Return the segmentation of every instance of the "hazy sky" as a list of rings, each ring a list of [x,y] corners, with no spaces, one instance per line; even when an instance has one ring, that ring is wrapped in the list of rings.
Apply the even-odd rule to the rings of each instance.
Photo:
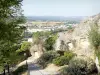
[[[100,13],[100,0],[23,0],[23,5],[22,7],[24,11],[25,16],[89,16],[94,15]]]

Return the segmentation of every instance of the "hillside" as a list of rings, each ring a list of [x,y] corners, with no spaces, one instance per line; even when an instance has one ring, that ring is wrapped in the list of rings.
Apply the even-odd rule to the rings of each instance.
[[[92,16],[87,19],[82,21],[79,25],[77,25],[73,33],[72,34],[72,40],[76,40],[75,44],[76,42],[76,48],[74,48],[75,52],[79,55],[83,56],[87,56],[93,58],[94,53],[93,48],[92,50],[88,39],[88,33],[90,29],[90,28],[93,24],[94,26],[96,22],[97,23],[99,27],[100,25],[100,14],[98,14],[93,16]]]
[[[100,26],[100,14],[99,14],[92,16],[87,19],[83,20],[79,25],[78,24],[74,31],[73,35],[73,39],[75,37],[78,37],[87,38],[88,32],[90,28],[90,26],[96,23]]]
[[[96,23],[100,26],[100,14],[99,14],[92,16],[84,20],[79,24],[78,24],[72,33],[67,32],[63,32],[58,34],[59,36],[58,40],[57,41],[57,46],[60,41],[59,47],[60,46],[62,39],[65,43],[66,44],[68,45],[70,50],[72,50],[79,56],[86,56],[91,58],[94,59],[94,52],[90,45],[90,43],[88,39],[88,33],[90,29],[90,26]],[[57,48],[58,50],[58,45]]]

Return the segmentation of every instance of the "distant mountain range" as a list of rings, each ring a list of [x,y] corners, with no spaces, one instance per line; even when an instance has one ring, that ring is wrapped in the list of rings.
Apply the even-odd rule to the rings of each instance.
[[[85,17],[81,16],[77,16],[79,17],[76,16],[72,17],[74,16],[70,17],[57,16],[27,16],[27,20],[30,21],[80,21],[84,19]]]

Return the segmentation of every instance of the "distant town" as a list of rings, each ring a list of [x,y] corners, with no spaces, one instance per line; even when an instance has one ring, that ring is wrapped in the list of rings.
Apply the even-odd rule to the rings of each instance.
[[[81,21],[82,20],[86,17],[68,17],[54,16],[34,16],[32,17],[27,17],[27,22],[23,25],[26,26],[27,29],[26,32],[31,33],[39,31],[49,31],[53,30],[53,31],[58,29],[62,30],[60,29],[65,30],[69,27],[73,27],[77,26],[77,23],[78,25]]]

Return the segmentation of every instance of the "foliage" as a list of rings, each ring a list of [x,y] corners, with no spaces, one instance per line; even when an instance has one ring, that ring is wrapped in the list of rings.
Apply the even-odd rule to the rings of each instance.
[[[34,32],[33,34],[34,44],[39,44],[40,43],[41,39],[47,38],[53,33],[49,31],[45,32],[41,31],[43,32]]]
[[[73,28],[70,24],[68,27],[68,30],[74,29]]]
[[[67,71],[67,67],[69,66],[66,66],[62,68],[58,71],[60,71],[60,75],[68,75]]]
[[[29,49],[30,49],[31,45],[31,43],[29,42],[24,42],[20,45],[22,46],[17,50],[16,49],[16,53],[20,56],[21,61],[25,60],[26,59],[30,56],[31,56]]]
[[[61,56],[56,58],[53,60],[53,63],[59,66],[62,66],[68,64],[68,62],[65,56]]]
[[[0,68],[0,74],[3,70],[3,67],[1,65]]]
[[[70,51],[65,51],[64,54],[65,57],[69,59],[72,59],[76,54]]]
[[[88,38],[91,45],[94,49],[95,51],[95,55],[98,57],[99,61],[100,64],[100,54],[99,56],[100,52],[100,47],[99,49],[100,45],[100,36],[99,27],[97,23],[96,23],[90,27],[90,32],[89,30],[88,35],[89,33]]]
[[[23,34],[25,27],[21,25],[21,24],[25,22],[25,19],[23,15],[22,14],[21,4],[22,0],[1,0],[0,3],[0,64],[3,68],[4,67],[4,63],[7,63],[5,64],[9,63],[10,66],[11,64],[17,62],[17,58],[18,54],[17,56],[16,51],[18,48],[17,43],[18,45],[21,41],[23,36]]]
[[[17,11],[16,10],[18,10],[19,7],[20,7],[22,0],[13,0],[11,1],[11,0],[2,0],[0,1],[0,8],[1,10],[0,10],[0,16],[2,18],[12,17],[20,13],[16,13]],[[20,9],[19,10],[20,10]],[[16,12],[15,11],[16,11]]]
[[[21,46],[21,50],[24,51],[29,50],[30,46],[31,46],[30,42],[23,42]]]
[[[33,40],[34,38],[33,42],[35,42],[33,44],[39,45],[40,44],[45,48],[43,49],[49,50],[47,51],[52,50],[53,50],[53,47],[55,43],[57,38],[57,34],[52,32],[53,31],[49,31],[45,32],[37,32],[33,33]]]
[[[27,65],[26,65],[22,65],[24,66],[21,66],[16,70],[13,72],[13,75],[22,75],[20,74],[24,72],[27,71],[28,67]]]
[[[47,51],[49,52],[46,52],[39,58],[37,63],[44,68],[48,65],[47,64],[51,63],[53,60],[55,58],[59,56],[60,56],[57,52],[51,51]]]
[[[53,47],[55,43],[57,38],[57,34],[54,35],[46,39],[45,42],[44,46],[47,51],[55,49]]]
[[[20,49],[16,51],[18,52],[18,53],[27,51],[27,49],[28,51],[31,45],[31,43],[29,42],[23,42]]]
[[[90,31],[87,33],[89,34],[88,37],[91,44],[95,49],[99,49],[98,48],[100,45],[100,34],[98,30],[98,25],[96,24],[94,25],[92,25]]]
[[[96,52],[96,56],[98,57],[99,64],[100,62],[100,50],[97,54]],[[100,64],[99,65],[100,67]]]
[[[58,28],[60,29],[50,30],[54,33],[57,33],[67,31],[67,29]]]
[[[3,69],[5,65],[9,64],[9,67],[13,65],[13,64],[17,64],[20,60],[21,62],[22,60],[21,61],[22,55],[19,56],[16,52],[16,50],[20,47],[16,44],[12,45],[12,43],[9,43],[10,47],[5,47],[8,46],[8,42],[5,43],[4,41],[4,43],[2,42],[0,42],[0,44],[2,43],[2,45],[0,45],[1,50],[0,48],[0,65],[2,68],[0,69]],[[2,48],[4,45],[4,49],[2,49]],[[2,46],[2,47],[1,47],[1,46]]]
[[[89,59],[87,60],[79,59],[80,58],[71,60],[69,65],[66,69],[65,67],[65,71],[66,71],[68,75],[90,75],[96,73],[97,75],[97,68],[94,62],[92,61],[94,60]],[[64,75],[66,75],[65,73]]]
[[[53,60],[53,63],[59,66],[68,65],[70,60],[75,56],[75,54],[71,52],[67,51],[69,52],[64,52],[64,56],[62,56],[58,57]]]
[[[65,24],[67,25],[70,24],[78,24],[80,21],[79,20],[75,21],[77,20],[67,20]]]
[[[3,44],[1,45],[0,46],[0,65],[1,63],[3,66],[4,61],[6,63],[10,63],[10,64],[14,62],[16,62],[17,58],[16,48],[17,50],[19,48],[18,45],[14,44],[14,46],[12,43],[3,41],[0,41],[0,44]],[[9,43],[9,47],[8,45]],[[7,48],[7,46],[8,46],[8,47]],[[16,59],[15,60],[15,58],[16,58]]]
[[[49,31],[45,32],[41,31],[42,32],[34,32],[33,34],[33,38],[37,38],[44,37],[48,37],[53,33]]]
[[[22,12],[21,8],[21,4],[22,0],[11,0],[13,1],[9,0],[3,0],[1,1],[0,2],[0,18],[1,16],[0,21],[0,40],[9,40],[14,42],[19,39],[22,33],[23,26],[19,25],[20,24],[24,22],[25,22],[25,20],[22,14],[20,13]]]
[[[69,25],[67,29],[69,33],[72,33],[74,31],[74,27],[70,25]]]

